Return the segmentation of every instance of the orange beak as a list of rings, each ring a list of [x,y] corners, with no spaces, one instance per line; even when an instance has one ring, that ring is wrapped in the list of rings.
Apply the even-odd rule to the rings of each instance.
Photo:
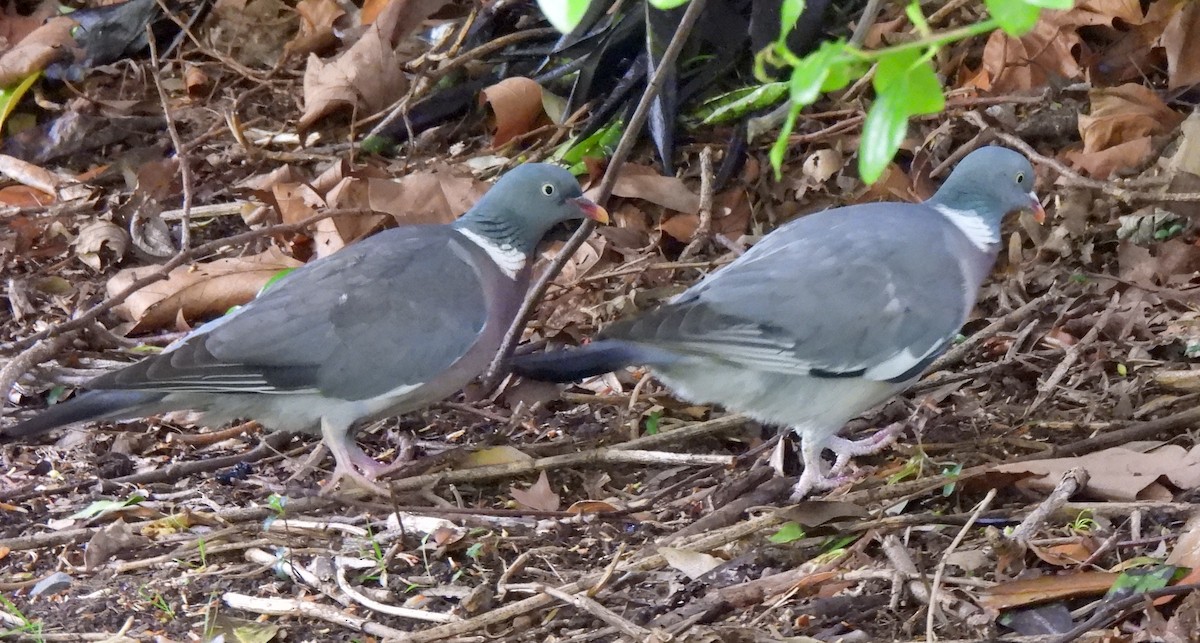
[[[1031,201],[1029,209],[1038,225],[1044,224],[1046,218],[1046,214],[1036,194],[1032,192],[1029,193]]]
[[[585,217],[602,224],[608,224],[610,220],[608,212],[602,207],[590,200],[584,197],[569,199],[573,203],[584,213]]]

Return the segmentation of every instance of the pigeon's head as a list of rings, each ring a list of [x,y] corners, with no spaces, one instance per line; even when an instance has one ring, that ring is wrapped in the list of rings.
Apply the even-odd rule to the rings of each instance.
[[[459,221],[459,225],[501,246],[508,246],[529,256],[549,230],[558,223],[587,218],[603,223],[608,223],[608,214],[604,209],[585,197],[575,177],[568,171],[558,166],[540,163],[528,163],[519,166],[505,174]]]
[[[1032,165],[1023,155],[1004,147],[991,146],[981,148],[967,155],[952,172],[943,185],[928,203],[963,212],[969,211],[980,217],[998,233],[1001,221],[1007,214],[1022,210],[1032,212],[1039,223],[1045,219],[1045,213],[1036,194],[1033,190],[1035,175]]]

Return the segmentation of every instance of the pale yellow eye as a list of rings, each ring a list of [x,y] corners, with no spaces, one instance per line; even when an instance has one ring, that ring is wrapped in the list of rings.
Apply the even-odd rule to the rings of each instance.
[[[542,189],[543,194],[547,196],[552,196],[556,190],[552,184],[546,183],[548,184],[543,184]]]
[[[1025,179],[1025,175],[1023,172],[1019,172],[1016,176],[1015,178],[1017,183],[1020,184],[1024,183]]]

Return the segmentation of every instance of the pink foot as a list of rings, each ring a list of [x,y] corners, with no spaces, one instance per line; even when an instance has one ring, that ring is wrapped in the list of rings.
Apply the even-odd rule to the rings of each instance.
[[[904,423],[896,422],[878,431],[873,435],[867,438],[859,440],[850,440],[836,436],[830,437],[825,447],[835,454],[836,459],[830,474],[837,474],[848,465],[851,457],[874,454],[893,444],[905,427]]]

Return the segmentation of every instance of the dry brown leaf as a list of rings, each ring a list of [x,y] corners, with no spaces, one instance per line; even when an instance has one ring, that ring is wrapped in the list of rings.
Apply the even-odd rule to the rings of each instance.
[[[591,500],[576,501],[564,511],[568,513],[575,514],[598,514],[615,512],[619,510],[617,507],[607,502]]]
[[[79,24],[67,16],[59,16],[50,19],[25,37],[15,46],[0,56],[0,87],[12,86],[31,74],[43,70],[48,64],[65,56],[69,57],[72,51],[76,50],[72,30]]]
[[[532,462],[532,457],[511,446],[502,445],[478,450],[473,452],[466,457],[460,466],[466,468]]]
[[[527,508],[539,511],[558,511],[560,504],[560,498],[551,488],[546,472],[542,470],[538,479],[528,490],[523,490],[514,486],[510,488],[510,493],[516,501]]]
[[[548,117],[543,107],[543,91],[541,85],[529,78],[517,76],[507,78],[482,90],[479,100],[480,105],[490,107],[493,134],[492,147],[498,148],[516,137],[527,133],[538,127],[540,121],[548,122]]]
[[[1164,48],[1168,63],[1168,87],[1173,88],[1181,88],[1190,87],[1200,82],[1200,5],[1196,2],[1183,2],[1163,31],[1157,44]],[[1156,4],[1169,4],[1164,1]]]
[[[323,257],[339,250],[346,245],[375,231],[385,219],[385,215],[347,215],[323,219],[316,224],[314,236],[315,252],[318,257]],[[326,200],[331,208],[351,208],[366,209],[368,200],[368,186],[366,181],[346,176],[326,194]]]
[[[706,553],[669,547],[659,547],[657,551],[664,558],[668,565],[694,580],[708,573],[726,561]]]
[[[1084,572],[1002,582],[980,592],[977,600],[982,607],[999,610],[1064,599],[1089,597],[1103,595],[1110,588],[1117,578],[1119,574],[1104,572]]]
[[[1091,538],[1081,537],[1077,541],[1055,545],[1043,548],[1032,545],[1029,546],[1033,553],[1046,563],[1061,567],[1074,567],[1087,560],[1096,549],[1097,543]]]
[[[20,207],[26,207],[45,206],[54,203],[56,199],[54,195],[25,185],[14,185],[0,188],[0,202],[7,206]]]
[[[211,262],[175,268],[166,279],[149,285],[137,291],[115,309],[119,315],[136,323],[131,332],[135,333],[174,326],[177,314],[190,321],[222,315],[232,306],[244,304],[254,298],[260,289],[281,270],[298,267],[302,263],[273,248],[261,254],[245,257],[219,259]],[[108,280],[107,289],[109,296],[121,291],[138,278],[157,271],[160,267],[151,265],[123,270]]]
[[[1172,493],[1159,479],[1165,480],[1178,489],[1189,490],[1200,487],[1200,446],[1189,451],[1177,445],[1165,445],[1151,450],[1146,443],[1132,443],[1082,456],[1041,460],[1004,465],[996,468],[998,472],[1029,473],[1039,476],[1024,480],[1021,484],[1040,491],[1051,491],[1066,471],[1078,467],[1084,468],[1090,477],[1086,490],[1089,494],[1107,500],[1125,501],[1142,500],[1171,501]]]
[[[1125,142],[1103,150],[1089,153],[1078,149],[1065,151],[1063,155],[1069,164],[1084,174],[1101,179],[1108,178],[1119,171],[1140,167],[1150,160],[1153,149],[1151,137],[1147,136]]]
[[[283,222],[289,224],[300,222],[316,214],[316,209],[326,206],[325,200],[311,187],[306,184],[292,184],[280,183],[272,186],[271,191]]]
[[[683,181],[676,177],[662,176],[653,168],[627,163],[622,167],[612,192],[614,196],[641,199],[678,212],[698,214],[700,205],[700,197],[687,188]],[[586,191],[591,197],[597,188],[592,188]]]
[[[114,260],[120,260],[126,253],[130,240],[129,233],[123,228],[107,220],[96,220],[81,228],[78,235],[73,243],[77,258],[97,272],[101,270],[101,252],[106,246]]]
[[[1129,83],[1117,87],[1092,89],[1089,93],[1091,107],[1089,115],[1079,115],[1079,131],[1084,144],[1084,153],[1097,152],[1125,142],[1172,131],[1183,121],[1184,117],[1166,105],[1155,91],[1140,84]]]
[[[346,13],[335,0],[300,0],[296,5],[296,11],[300,17],[300,29],[294,38],[285,45],[285,51],[290,54],[304,55],[322,51],[336,44],[337,38],[334,32],[335,22]]]
[[[489,189],[489,184],[470,177],[457,176],[447,170],[413,173],[397,179],[368,179],[368,207],[372,210],[392,215],[400,225],[448,223],[465,213]]]
[[[184,72],[184,84],[187,94],[193,98],[201,97],[208,92],[211,84],[211,80],[201,67],[197,65],[186,65]]]
[[[985,46],[982,59],[982,70],[988,74],[986,80],[975,79],[975,85],[987,85],[986,89],[999,94],[1022,91],[1045,86],[1049,78],[1077,79],[1082,75],[1082,68],[1074,56],[1074,49],[1080,46],[1080,38],[1062,12],[1046,12],[1032,30],[1020,38],[1013,38],[998,30],[992,33]]]
[[[304,112],[296,127],[301,136],[320,119],[340,110],[355,110],[360,117],[380,111],[404,95],[408,87],[408,80],[403,71],[404,58],[394,49],[399,40],[411,33],[431,14],[445,4],[447,0],[393,0],[374,22],[350,48],[329,62],[310,54],[304,78]]]

